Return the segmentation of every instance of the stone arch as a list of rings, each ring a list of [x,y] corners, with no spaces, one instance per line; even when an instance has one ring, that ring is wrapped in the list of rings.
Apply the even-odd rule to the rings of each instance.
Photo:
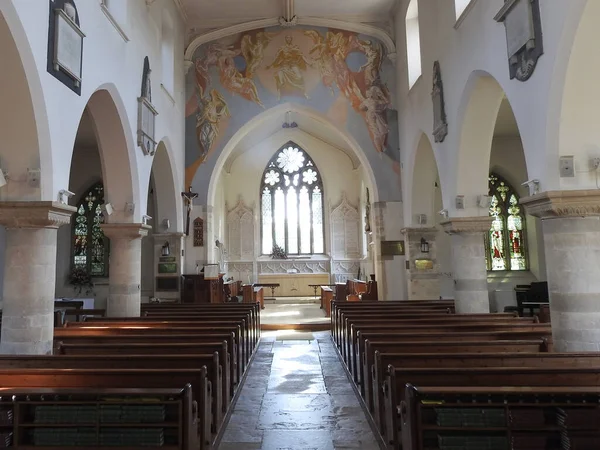
[[[546,150],[547,171],[541,187],[542,191],[561,189],[597,189],[595,173],[589,169],[589,159],[600,156],[600,133],[598,129],[598,105],[600,101],[600,88],[595,75],[600,67],[600,56],[594,48],[594,44],[600,36],[594,17],[600,16],[600,3],[592,1],[576,2],[566,20],[565,29],[558,50],[551,89],[546,128],[547,137]],[[576,179],[571,178],[563,179],[559,178],[558,162],[561,155],[575,155]]]
[[[465,210],[455,210],[454,200],[448,203],[448,208],[451,216],[470,215],[477,216],[476,196],[486,194],[488,189],[488,177],[492,144],[501,105],[504,100],[508,100],[505,91],[495,78],[485,71],[473,71],[469,77],[462,95],[459,107],[458,120],[458,147],[457,162],[454,192],[458,195],[465,195]]]
[[[183,203],[181,199],[181,183],[175,169],[176,165],[172,159],[172,154],[169,150],[169,143],[167,137],[159,142],[152,164],[152,174],[155,186],[156,208],[156,217],[153,219],[157,229],[164,231],[163,222],[167,218],[170,222],[170,227],[169,232],[182,232],[184,227],[183,222]]]
[[[53,188],[54,175],[49,124],[41,82],[27,35],[11,2],[3,2],[0,13],[0,46],[3,50],[3,68],[0,72],[0,139],[2,146],[0,153],[0,167],[9,173],[8,183],[0,192],[3,200],[56,200],[57,193]],[[40,188],[34,188],[25,183],[11,183],[10,178],[21,179],[26,176],[27,169],[40,169]]]
[[[312,108],[294,103],[285,103],[274,107],[256,116],[237,131],[221,151],[211,174],[208,191],[207,200],[208,206],[214,203],[217,181],[225,167],[230,154],[234,151],[236,147],[244,138],[248,134],[255,129],[272,123],[278,116],[282,116],[289,111],[299,115],[303,115],[318,120],[323,124],[327,126],[331,133],[340,137],[345,141],[349,148],[359,160],[365,171],[366,176],[371,186],[372,194],[372,202],[377,202],[379,199],[378,185],[371,166],[364,151],[358,144],[352,136],[342,130],[329,120],[326,116]]]
[[[114,84],[108,84],[100,87],[92,94],[87,104],[87,109],[93,122],[93,126],[98,146],[106,195],[106,201],[112,203],[115,213],[108,218],[108,222],[115,223],[140,223],[144,209],[141,195],[137,161],[135,153],[136,148],[131,131],[124,104]],[[133,214],[126,211],[126,206],[129,202],[135,205]]]
[[[436,215],[439,211],[436,207],[436,195],[441,195],[441,185],[437,162],[433,147],[430,139],[427,134],[421,132],[413,157],[413,164],[411,174],[412,179],[411,184],[409,204],[409,220],[407,220],[407,226],[419,225],[416,217],[420,214],[425,214],[427,217],[427,224],[420,225],[434,226],[436,222]]]

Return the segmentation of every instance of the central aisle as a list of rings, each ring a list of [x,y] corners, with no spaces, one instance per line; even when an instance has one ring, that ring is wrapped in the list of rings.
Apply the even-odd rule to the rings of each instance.
[[[379,450],[378,445],[351,385],[336,354],[329,332],[315,332],[312,336],[313,340],[289,340],[295,334],[272,336],[276,333],[264,333],[257,353],[221,443],[219,450],[326,450],[350,449]],[[298,339],[311,338],[310,334],[300,333]]]

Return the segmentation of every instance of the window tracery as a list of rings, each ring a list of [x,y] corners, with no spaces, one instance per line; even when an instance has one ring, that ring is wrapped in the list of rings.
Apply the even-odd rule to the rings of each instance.
[[[291,141],[280,149],[269,162],[263,174],[261,186],[261,214],[262,254],[271,254],[274,245],[276,244],[284,249],[288,255],[324,254],[323,192],[322,181],[319,172],[309,155]]]
[[[77,205],[72,232],[73,251],[72,256],[72,264],[73,268],[81,268],[87,271],[90,276],[97,277],[108,277],[109,240],[104,234],[101,228],[101,224],[105,222],[102,210],[104,203],[104,189],[102,183],[97,183],[88,190]]]
[[[524,210],[519,204],[519,197],[509,184],[496,174],[491,174],[489,178],[489,193],[491,200],[489,214],[493,219],[491,227],[486,239],[486,250],[487,269],[491,271],[519,271],[528,270],[528,265]]]

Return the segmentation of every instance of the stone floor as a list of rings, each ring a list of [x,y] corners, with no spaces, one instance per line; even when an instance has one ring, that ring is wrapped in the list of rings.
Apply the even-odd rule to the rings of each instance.
[[[219,450],[327,450],[350,449],[379,450],[378,445],[350,383],[336,354],[329,332],[314,332],[315,340],[279,340],[275,337],[263,337],[222,440]]]
[[[320,304],[307,302],[289,303],[289,301],[270,303],[265,302],[265,309],[261,311],[261,323],[266,324],[295,324],[318,323],[330,323],[330,318],[325,316],[324,310],[320,309]]]

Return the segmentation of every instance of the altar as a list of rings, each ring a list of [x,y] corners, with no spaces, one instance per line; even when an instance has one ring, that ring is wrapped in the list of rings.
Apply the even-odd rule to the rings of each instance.
[[[260,274],[258,277],[258,283],[276,283],[281,286],[275,290],[275,295],[279,297],[310,297],[314,296],[314,289],[308,285],[314,284],[325,285],[330,284],[330,276],[326,273],[288,273],[284,274]]]

